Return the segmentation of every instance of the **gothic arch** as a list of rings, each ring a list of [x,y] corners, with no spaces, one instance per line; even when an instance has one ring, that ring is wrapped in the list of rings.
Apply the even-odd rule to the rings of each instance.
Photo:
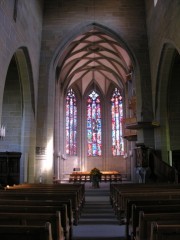
[[[63,116],[63,112],[64,106],[63,106],[65,94],[70,87],[74,88],[75,87],[82,97],[82,101],[88,91],[94,87],[98,90],[103,100],[104,107],[106,101],[105,96],[107,96],[109,89],[112,84],[121,89],[125,89],[128,78],[130,74],[138,73],[138,69],[135,58],[129,48],[119,36],[107,28],[96,23],[93,23],[79,30],[75,31],[58,46],[52,62],[51,69],[55,70],[56,97],[55,124],[54,137],[55,145],[55,161],[59,162],[58,166],[62,169],[68,169],[69,166],[73,169],[68,161],[62,161],[61,157],[64,152],[63,139],[64,129],[63,125],[64,121]],[[85,132],[81,130],[82,143],[81,148],[84,148]],[[85,114],[83,111],[84,107],[84,103],[82,103],[81,112],[82,119],[85,119]],[[104,142],[104,145],[110,144],[107,139],[111,136],[109,131],[107,138]],[[109,160],[106,159],[106,162],[100,165],[100,168],[109,168],[105,165]],[[86,159],[85,151],[80,154],[80,158]],[[81,162],[84,169],[90,168],[86,164]],[[62,173],[61,169],[60,172],[54,174],[59,178]],[[81,122],[82,129],[85,129],[85,123]],[[111,115],[104,115],[103,118],[105,119]],[[110,158],[110,154],[106,154],[106,158]],[[105,128],[107,132],[108,127],[106,124]],[[80,167],[75,165],[72,167]]]
[[[35,139],[35,132],[31,130],[35,127],[35,107],[34,88],[30,58],[29,57],[28,50],[24,47],[21,48],[18,48],[12,57],[8,67],[5,84],[3,102],[2,121],[5,120],[7,127],[7,134],[5,143],[2,144],[2,149],[5,144],[6,151],[17,151],[22,153],[20,165],[20,180],[21,182],[29,180],[34,178],[34,171],[28,172],[28,165],[29,163],[30,169],[34,169],[34,156],[33,151],[35,144],[32,139]],[[7,95],[11,96],[9,100],[10,104],[6,100]],[[11,112],[16,114],[13,119],[11,115]],[[13,122],[15,122],[16,128],[13,128]],[[5,107],[7,103],[10,107]],[[10,114],[10,117],[6,117]]]
[[[174,85],[178,83],[177,78],[175,79],[173,76],[173,71],[174,67],[175,59],[178,59],[179,54],[177,50],[173,44],[171,43],[166,43],[163,47],[161,53],[160,61],[159,65],[157,81],[156,86],[155,109],[156,118],[159,119],[160,125],[161,127],[156,132],[157,137],[158,135],[159,130],[161,134],[161,139],[156,138],[157,146],[157,148],[162,149],[162,156],[164,160],[168,162],[168,151],[172,149],[174,146],[171,136],[170,130],[170,126],[169,117],[168,113],[171,112],[173,108],[172,108],[175,103],[172,99],[173,94],[172,90]],[[177,93],[173,98],[175,100],[174,97],[175,97],[177,102],[177,97],[178,97]],[[172,126],[171,124],[171,128],[172,130]]]

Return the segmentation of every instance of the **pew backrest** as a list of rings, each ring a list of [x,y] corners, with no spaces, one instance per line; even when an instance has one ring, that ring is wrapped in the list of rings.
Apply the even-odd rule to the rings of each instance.
[[[34,226],[16,225],[0,225],[0,235],[1,239],[6,240],[22,240],[26,239],[31,240],[55,240],[52,236],[51,224],[48,222],[43,226]]]
[[[56,239],[59,240],[64,240],[65,238],[63,228],[61,224],[61,214],[58,210],[56,213],[50,213],[52,214],[46,213],[37,213],[39,214],[33,213],[19,213],[21,212],[15,213],[14,212],[8,213],[0,213],[0,225],[18,225],[37,226],[42,226],[47,222],[51,223],[52,236],[54,240]]]
[[[180,224],[159,224],[156,222],[152,222],[151,225],[151,229],[150,240],[179,240],[180,238]]]

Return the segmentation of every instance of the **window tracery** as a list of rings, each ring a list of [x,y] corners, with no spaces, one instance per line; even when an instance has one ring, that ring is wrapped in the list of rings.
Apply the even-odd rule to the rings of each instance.
[[[102,143],[101,136],[102,132],[101,121],[101,102],[99,94],[94,90],[89,94],[89,95],[87,99],[87,150],[87,155],[90,156],[101,156],[102,154]]]

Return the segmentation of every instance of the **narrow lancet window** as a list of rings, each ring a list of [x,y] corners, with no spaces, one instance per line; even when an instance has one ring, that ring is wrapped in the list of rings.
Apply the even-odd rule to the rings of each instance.
[[[89,95],[87,99],[87,150],[87,155],[90,156],[101,156],[102,154],[102,139],[101,135],[102,135],[101,116],[101,103],[99,94],[95,91],[93,90]]]
[[[124,154],[124,142],[122,136],[122,128],[123,112],[123,108],[122,97],[119,90],[116,88],[115,88],[112,95],[111,100],[111,107],[112,125],[112,155],[115,156],[119,156]]]
[[[76,97],[72,89],[70,89],[67,94],[66,99],[66,154],[70,156],[74,156],[77,155],[77,106]]]

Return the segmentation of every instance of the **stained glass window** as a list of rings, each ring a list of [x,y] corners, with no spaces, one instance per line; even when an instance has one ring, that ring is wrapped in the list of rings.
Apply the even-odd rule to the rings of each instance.
[[[119,90],[116,88],[115,88],[112,95],[111,102],[111,107],[112,125],[112,155],[115,156],[123,155],[124,153],[124,142],[122,136],[122,128],[123,110],[122,97]]]
[[[67,94],[66,99],[66,154],[70,156],[78,155],[77,154],[77,110],[76,97],[72,89],[70,89]]]
[[[94,89],[89,95],[87,99],[87,141],[88,147],[87,145],[88,153],[87,151],[88,156],[101,156],[102,154],[102,142],[101,137],[102,133],[101,120],[101,106],[100,97],[96,91],[95,93]]]

